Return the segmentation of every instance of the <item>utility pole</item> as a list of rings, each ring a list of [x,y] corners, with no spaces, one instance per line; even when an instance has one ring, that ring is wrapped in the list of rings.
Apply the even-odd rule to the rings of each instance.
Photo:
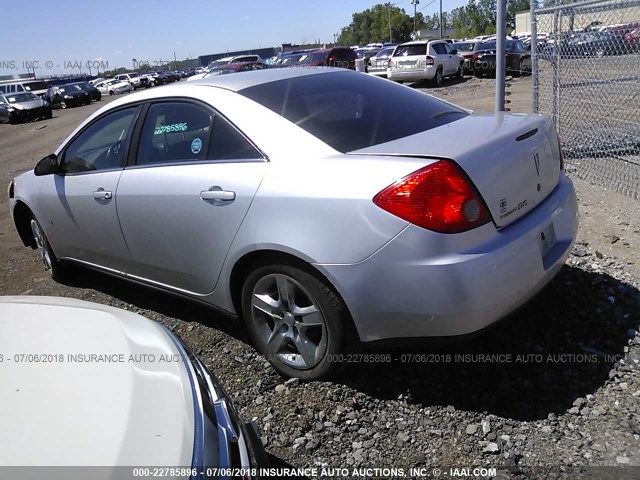
[[[417,6],[420,2],[420,0],[411,0],[411,3],[414,7],[414,24],[413,39],[415,40],[417,37]]]
[[[386,7],[387,5],[388,19],[389,38],[389,42],[392,43],[392,38],[391,23],[391,19],[390,8],[391,4],[387,2]]]
[[[440,35],[440,39],[443,39],[444,37],[443,13],[442,6],[442,0],[440,0],[439,5],[440,6],[439,10],[440,18],[439,16]]]

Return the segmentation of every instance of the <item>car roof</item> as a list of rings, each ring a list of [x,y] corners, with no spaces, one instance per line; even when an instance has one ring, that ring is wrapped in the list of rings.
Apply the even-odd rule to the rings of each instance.
[[[417,40],[403,43],[398,46],[422,45],[428,44],[429,43],[434,43],[438,42],[443,43],[447,43],[446,41],[438,39],[437,40],[431,39],[433,40]]]
[[[269,68],[261,70],[252,70],[247,72],[243,72],[242,75],[220,75],[213,77],[202,78],[188,82],[180,82],[170,86],[173,89],[187,89],[197,86],[206,86],[222,88],[235,92],[248,88],[273,82],[312,75],[320,75],[332,73],[339,73],[345,75],[362,75],[353,71],[342,68],[326,67],[309,67],[305,68]],[[144,100],[157,97],[155,93],[161,89],[152,89],[130,94],[125,98],[133,100]]]

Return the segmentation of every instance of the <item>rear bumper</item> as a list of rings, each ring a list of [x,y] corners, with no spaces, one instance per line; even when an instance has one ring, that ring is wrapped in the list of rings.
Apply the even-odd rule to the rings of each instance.
[[[554,191],[533,212],[498,232],[492,223],[462,234],[450,235],[439,234],[411,225],[380,250],[363,262],[347,265],[318,265],[341,293],[352,315],[361,340],[365,342],[408,337],[439,337],[465,335],[482,329],[501,319],[525,303],[543,288],[561,269],[575,239],[578,224],[576,195],[571,181],[564,176]],[[542,254],[540,235],[551,223],[555,231],[556,243],[546,254]]]
[[[435,76],[437,68],[434,64],[433,66],[428,66],[422,69],[403,69],[398,67],[387,69],[387,78],[391,80],[400,81],[409,81],[432,80]]]

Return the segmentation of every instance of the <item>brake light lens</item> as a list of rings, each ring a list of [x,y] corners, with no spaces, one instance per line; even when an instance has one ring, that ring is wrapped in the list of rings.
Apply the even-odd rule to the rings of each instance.
[[[376,205],[388,212],[423,228],[442,233],[460,233],[487,223],[492,219],[484,202],[464,172],[453,161],[441,160],[414,172],[378,193],[373,200]]]
[[[474,61],[474,62],[478,60],[479,57],[477,57],[479,56],[474,54],[472,57],[472,61]]]
[[[429,57],[427,54],[425,63],[427,66],[431,66],[435,64],[434,58],[430,56]]]

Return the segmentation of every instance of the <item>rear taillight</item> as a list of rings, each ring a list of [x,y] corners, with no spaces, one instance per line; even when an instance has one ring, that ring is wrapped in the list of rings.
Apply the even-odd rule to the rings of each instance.
[[[377,194],[373,200],[376,205],[390,213],[421,227],[441,233],[457,233],[466,231],[489,222],[491,217],[485,204],[468,178],[456,164],[447,160],[442,160],[414,172]]]
[[[472,57],[472,61],[474,61],[474,62],[478,60],[479,57],[478,56],[474,54]]]
[[[435,64],[434,58],[430,56],[427,55],[426,58],[425,63],[427,66],[431,66]]]

